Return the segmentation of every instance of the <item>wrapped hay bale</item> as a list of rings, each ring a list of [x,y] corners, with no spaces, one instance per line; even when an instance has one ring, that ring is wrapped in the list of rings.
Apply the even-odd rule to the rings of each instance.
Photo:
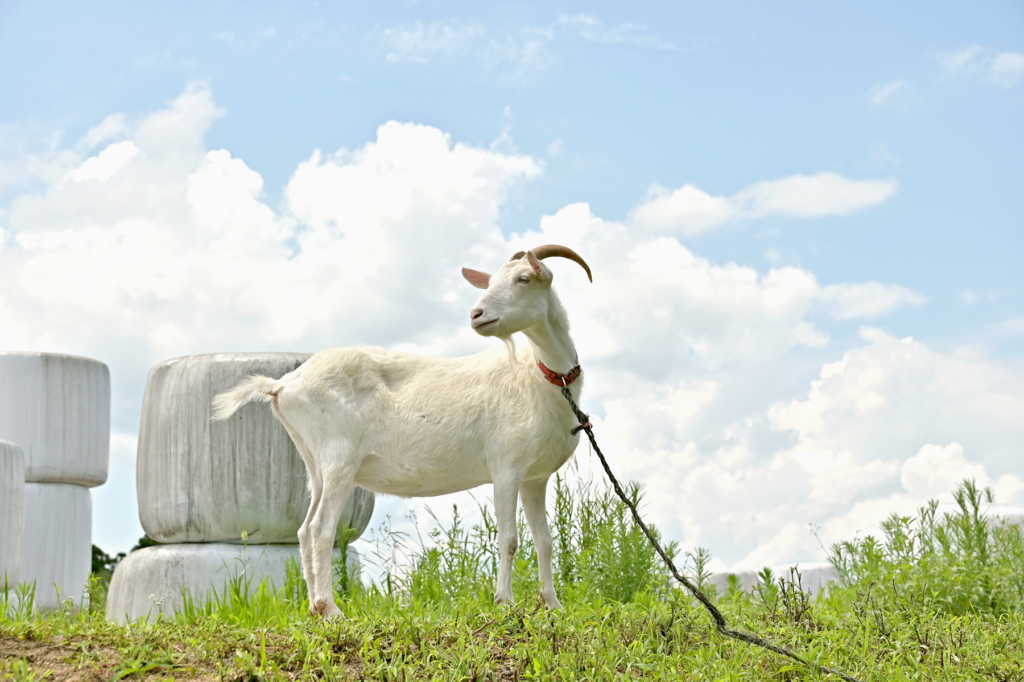
[[[75,606],[81,605],[85,586],[91,570],[91,495],[89,489],[82,486],[69,484],[26,482],[24,496],[24,526],[20,580],[26,582],[35,581],[35,606],[44,609],[55,609],[70,598]]]
[[[800,575],[800,584],[804,592],[816,595],[827,589],[829,583],[837,578],[834,566],[828,562],[804,562],[798,563],[784,564],[770,567],[776,581],[781,578],[787,581],[796,581],[796,575],[791,574],[791,568],[796,569]],[[744,570],[715,572],[709,577],[709,582],[718,588],[718,595],[723,595],[728,588],[729,576],[735,575],[738,580],[738,587],[745,592],[749,592],[759,583],[758,570],[748,569]]]
[[[138,444],[137,481],[140,521],[149,536],[163,543],[202,542],[295,543],[297,531],[305,517],[309,503],[304,463],[287,433],[265,403],[246,405],[227,421],[210,423],[210,404],[215,395],[229,389],[253,373],[277,378],[297,368],[310,355],[295,353],[224,353],[176,358],[153,366],[147,378]],[[354,488],[339,525],[353,528],[357,537],[367,526],[373,509],[373,494],[360,488]]]
[[[20,445],[25,454],[25,481],[63,483],[92,487],[105,483],[108,469],[110,418],[110,380],[108,367],[99,361],[77,356],[46,353],[1,351],[0,356],[0,438]]]
[[[118,564],[108,590],[106,618],[123,624],[144,617],[152,622],[160,613],[170,616],[183,609],[186,592],[194,604],[201,606],[210,599],[227,595],[233,582],[250,596],[265,579],[271,588],[286,588],[288,560],[294,559],[292,585],[299,590],[300,602],[305,603],[305,585],[301,577],[301,563],[297,545],[282,545],[248,546],[223,543],[196,543],[153,546],[132,552]],[[358,566],[358,555],[354,547],[347,547],[349,574],[353,576]],[[336,560],[341,559],[341,550],[336,548],[333,553]]]
[[[986,503],[981,503],[978,510],[979,514],[985,518],[989,527],[1020,525],[1024,526],[1024,505],[1020,504]],[[938,505],[936,512],[937,519],[941,519],[946,514],[957,516],[964,513],[958,504],[947,503]]]
[[[20,446],[4,441],[0,441],[0,585],[4,584],[13,589],[20,579],[23,535],[25,482],[24,477],[24,455]]]

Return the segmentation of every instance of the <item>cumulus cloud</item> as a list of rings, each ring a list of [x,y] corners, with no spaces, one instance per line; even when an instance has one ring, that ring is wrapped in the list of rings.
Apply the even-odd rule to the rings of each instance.
[[[806,219],[854,213],[880,204],[897,192],[898,182],[893,179],[850,179],[834,173],[824,172],[812,176],[796,175],[769,181],[759,181],[730,197],[712,196],[690,184],[676,190],[669,190],[657,185],[650,189],[643,202],[630,213],[629,220],[633,225],[653,231],[691,236],[723,225],[730,221],[779,215]]]
[[[668,379],[617,374],[613,386],[587,387],[606,410],[596,426],[602,445],[618,474],[648,483],[647,513],[687,546],[710,546],[717,556],[715,567],[752,568],[790,561],[822,560],[821,545],[877,531],[879,523],[893,512],[909,514],[933,497],[948,503],[951,489],[966,476],[993,487],[998,501],[1024,503],[1024,482],[1017,471],[1015,446],[1024,435],[1018,416],[1024,408],[1023,367],[1001,364],[969,348],[943,354],[909,338],[898,339],[872,328],[862,329],[864,345],[823,366],[802,397],[778,401],[778,388],[766,395],[767,404],[750,402],[749,395],[758,393],[757,381],[744,382],[740,373],[718,372],[710,379],[693,379],[690,373]],[[584,453],[576,454],[582,475],[600,477],[596,463]]]
[[[976,45],[951,52],[942,52],[937,55],[939,63],[947,74],[974,76],[1008,89],[1018,83],[1024,73],[1024,54],[1012,52],[999,52]]]
[[[949,481],[922,474],[938,461],[951,472],[984,474],[1001,491],[1020,496],[1006,463],[1019,456],[1006,445],[1021,442],[1022,370],[1001,365],[971,350],[940,352],[866,328],[860,345],[822,368],[803,396],[792,400],[791,360],[804,349],[828,350],[829,337],[814,321],[823,313],[842,319],[872,318],[925,299],[898,285],[873,282],[822,284],[806,268],[777,266],[766,271],[704,258],[676,240],[683,228],[636,229],[649,195],[626,223],[604,220],[581,203],[542,218],[536,228],[505,237],[500,212],[512,187],[542,176],[543,163],[510,150],[468,146],[429,126],[388,122],[360,148],[314,153],[296,167],[277,209],[264,203],[262,177],[227,150],[207,148],[203,135],[222,114],[207,86],[196,83],[161,110],[134,120],[112,117],[66,149],[43,190],[21,194],[5,209],[0,264],[6,283],[0,294],[0,347],[84,353],[109,363],[114,383],[114,457],[128,467],[145,374],[150,366],[171,356],[226,350],[317,350],[323,347],[369,343],[439,355],[468,354],[494,345],[470,332],[464,318],[477,293],[459,278],[460,266],[494,269],[517,249],[552,242],[579,246],[594,269],[593,285],[572,262],[551,263],[587,373],[585,406],[594,411],[602,443],[620,474],[649,485],[648,510],[672,538],[713,548],[721,565],[821,558],[805,524],[818,523],[829,540],[866,528],[899,505],[914,505]],[[896,187],[888,181],[856,181],[826,174],[761,182],[725,200],[690,187],[671,210],[713,224],[717,211],[814,217],[847,212],[884,200]],[[398,518],[421,503],[383,499],[380,508]],[[579,476],[594,472],[585,447],[576,456]],[[431,502],[438,509],[472,502],[465,496]]]

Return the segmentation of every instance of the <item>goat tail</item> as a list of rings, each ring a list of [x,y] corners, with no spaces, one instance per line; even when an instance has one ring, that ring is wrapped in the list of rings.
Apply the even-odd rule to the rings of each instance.
[[[282,387],[280,381],[259,375],[251,375],[235,388],[217,395],[212,402],[212,410],[211,421],[219,421],[227,419],[245,404],[256,401],[269,402],[275,398]]]

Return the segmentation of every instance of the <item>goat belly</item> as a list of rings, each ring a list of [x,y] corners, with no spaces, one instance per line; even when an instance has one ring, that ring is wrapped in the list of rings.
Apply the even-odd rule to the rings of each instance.
[[[356,474],[356,485],[376,492],[404,497],[431,497],[465,490],[491,482],[485,468],[477,466],[451,467],[413,455],[399,458],[387,458],[374,454],[369,454],[363,460]]]

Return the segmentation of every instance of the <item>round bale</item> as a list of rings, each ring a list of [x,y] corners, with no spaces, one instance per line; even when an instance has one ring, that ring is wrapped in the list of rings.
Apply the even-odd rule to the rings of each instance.
[[[24,530],[20,581],[35,582],[35,606],[42,609],[55,609],[70,599],[76,607],[82,605],[85,585],[91,570],[91,524],[92,518],[91,495],[89,489],[78,485],[26,482],[24,497]]]
[[[186,592],[195,605],[202,606],[210,599],[221,598],[232,591],[232,582],[252,594],[264,580],[271,588],[282,589],[288,585],[288,561],[293,560],[292,588],[297,588],[305,598],[306,588],[302,578],[298,545],[279,545],[247,546],[222,543],[195,543],[152,546],[134,551],[119,563],[113,575],[107,597],[106,618],[123,624],[144,617],[153,622],[160,613],[170,616],[184,608]],[[358,570],[358,553],[354,547],[347,547],[347,564],[351,575]],[[334,559],[340,559],[342,550],[334,548]]]
[[[0,583],[12,588],[19,582],[21,561],[24,517],[24,493],[25,489],[24,470],[24,453],[18,445],[0,440]]]
[[[297,368],[311,355],[296,353],[223,353],[174,358],[152,367],[147,378],[138,443],[137,485],[140,520],[147,534],[162,543],[220,542],[261,544],[294,542],[309,505],[305,466],[287,432],[273,415],[270,406],[262,403],[245,405],[227,421],[210,423],[211,402],[216,395],[237,385],[244,378],[254,373],[277,378]],[[351,527],[358,538],[368,524],[373,508],[374,494],[356,487],[350,496],[338,528]]]
[[[106,365],[93,359],[63,354],[0,351],[0,439],[20,444],[25,456],[24,479],[29,482],[69,483],[89,487],[101,485],[106,481],[108,468],[110,421],[110,375]]]

